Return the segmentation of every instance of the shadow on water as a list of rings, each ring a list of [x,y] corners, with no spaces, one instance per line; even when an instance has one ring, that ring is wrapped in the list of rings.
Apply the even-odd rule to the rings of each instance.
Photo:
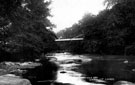
[[[86,81],[91,82],[93,81],[95,76],[99,79],[101,79],[107,81],[108,83],[107,85],[109,84],[110,85],[115,82],[118,81],[122,80],[123,81],[135,82],[135,71],[134,73],[135,66],[133,62],[129,62],[128,60],[120,59],[95,59],[97,60],[93,60],[90,62],[84,63],[78,67],[82,70],[79,70],[79,71],[87,76],[87,78],[85,78]]]
[[[72,85],[74,84],[66,83],[54,82],[39,82],[34,85]]]
[[[44,58],[42,59],[37,63],[41,63],[41,65],[33,68],[28,68],[24,70],[27,70],[26,73],[23,74],[23,77],[30,80],[31,84],[34,85],[73,85],[69,83],[63,83],[54,81],[57,79],[57,72],[59,68],[59,66],[54,62],[50,61],[50,59]]]
[[[28,68],[24,70],[27,70],[25,74],[23,74],[23,77],[30,80],[32,84],[33,85],[43,85],[44,82],[44,85],[50,85],[50,80],[51,82],[54,81],[56,79],[57,73],[58,68],[59,68],[57,64],[48,60],[49,59],[42,59],[37,63],[41,63],[41,65],[33,68]],[[38,82],[40,81],[45,81],[43,82]]]

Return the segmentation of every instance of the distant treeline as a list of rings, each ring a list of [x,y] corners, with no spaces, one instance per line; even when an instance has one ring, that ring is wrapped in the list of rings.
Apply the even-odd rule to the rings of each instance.
[[[107,8],[99,13],[98,15],[87,14],[77,23],[72,26],[73,27],[68,28],[65,30],[60,31],[57,35],[60,38],[72,38],[77,36],[81,34],[82,35],[84,35],[84,41],[80,43],[72,43],[72,47],[71,49],[76,52],[80,52],[85,53],[83,52],[98,54],[109,54],[122,55],[126,54],[127,55],[135,55],[135,1],[133,0],[106,0],[107,6]]]

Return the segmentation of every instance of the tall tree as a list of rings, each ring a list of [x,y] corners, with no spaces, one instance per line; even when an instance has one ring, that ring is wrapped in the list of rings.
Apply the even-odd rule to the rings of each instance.
[[[127,2],[132,2],[134,0],[105,0],[104,3],[105,4],[107,4],[107,8],[108,8],[117,4]]]
[[[3,41],[1,37],[1,42],[5,42],[2,47],[2,49],[7,51],[11,53],[18,53],[22,56],[38,56],[42,53],[45,52],[45,53],[49,50],[51,50],[53,46],[50,45],[55,45],[54,39],[56,38],[55,34],[51,31],[47,29],[47,27],[51,27],[53,26],[47,17],[50,16],[49,8],[48,7],[51,2],[46,1],[42,0],[5,0],[7,1],[2,0],[0,3],[1,8],[0,9],[2,12],[0,15],[0,17],[5,21],[4,23],[2,22],[1,30],[2,30],[0,34],[4,33],[3,39]],[[10,36],[6,37],[5,38],[5,33],[8,32],[7,36],[8,35],[10,34]],[[3,5],[2,1],[6,2]],[[4,27],[6,27],[7,31],[6,31]],[[4,24],[5,22],[7,24]],[[24,54],[26,55],[23,55]]]

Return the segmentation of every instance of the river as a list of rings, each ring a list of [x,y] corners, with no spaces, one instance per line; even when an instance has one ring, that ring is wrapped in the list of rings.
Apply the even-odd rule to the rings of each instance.
[[[47,55],[47,57],[51,57],[52,59],[52,61],[56,62],[60,67],[60,69],[58,70],[56,82],[64,83],[74,85],[106,85],[101,83],[96,83],[88,82],[83,79],[85,78],[84,74],[82,74],[78,72],[77,73],[74,69],[83,62],[87,62],[92,60],[93,59],[89,57],[91,56],[85,55],[75,55],[68,53],[64,52],[66,53],[55,53]],[[97,81],[101,81],[103,80],[99,80]]]

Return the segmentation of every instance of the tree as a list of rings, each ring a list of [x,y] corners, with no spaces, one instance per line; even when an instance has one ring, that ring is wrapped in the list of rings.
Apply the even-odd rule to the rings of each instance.
[[[86,46],[86,47],[95,49],[97,48],[103,51],[105,52],[103,53],[116,54],[124,54],[124,51],[125,47],[130,46],[128,45],[133,45],[135,41],[134,36],[134,22],[135,18],[134,15],[135,7],[134,9],[135,1],[133,0],[127,0],[129,1],[123,0],[105,0],[107,1],[111,1],[107,3],[111,3],[109,4],[113,5],[111,9],[107,9],[101,12],[94,18],[87,21],[87,25],[84,26],[86,27],[80,26],[86,29],[85,32],[85,39],[88,40],[89,43]],[[99,43],[101,44],[97,44],[96,41]],[[92,43],[93,41],[94,39],[94,43]],[[91,50],[90,48],[89,50]],[[88,47],[89,46],[91,47]]]
[[[135,19],[134,15],[135,7],[134,9],[135,1],[133,0],[106,0],[106,4],[108,1],[108,5],[109,7],[112,6],[112,8],[108,9],[106,9],[102,11],[96,16],[91,16],[91,14],[90,14],[86,16],[80,20],[80,29],[83,29],[84,31],[84,39],[86,40],[84,46],[85,49],[90,53],[94,53],[115,54],[124,54],[124,49],[130,45],[134,45],[135,41],[134,36],[135,38],[134,31],[135,33],[134,27]]]
[[[104,3],[105,4],[107,4],[107,8],[108,8],[117,4],[122,3],[128,2],[132,2],[134,0],[105,0]]]
[[[4,33],[4,36],[0,36],[2,37],[0,41],[5,43],[0,47],[4,50],[14,55],[19,54],[20,56],[28,58],[29,57],[36,57],[40,55],[41,53],[45,53],[53,49],[55,49],[51,47],[56,47],[55,45],[54,39],[56,38],[55,34],[51,31],[47,29],[47,27],[51,27],[53,26],[47,17],[50,16],[49,9],[48,7],[51,2],[46,1],[42,0],[5,0],[7,1],[2,0],[0,3],[0,10],[2,10],[2,12],[0,15],[1,19],[2,19],[6,22],[1,22],[1,29],[0,34]],[[5,33],[8,32],[6,35],[9,37],[5,37]],[[6,27],[7,30],[6,31],[4,27]],[[4,3],[4,4],[2,3],[3,1]],[[5,23],[7,24],[4,24]]]
[[[80,29],[80,25],[77,23],[73,24],[72,26],[60,31],[60,32],[57,33],[57,36],[60,38],[74,38],[79,37],[77,36],[83,35],[83,31],[84,30]],[[82,37],[84,36],[80,36]]]

